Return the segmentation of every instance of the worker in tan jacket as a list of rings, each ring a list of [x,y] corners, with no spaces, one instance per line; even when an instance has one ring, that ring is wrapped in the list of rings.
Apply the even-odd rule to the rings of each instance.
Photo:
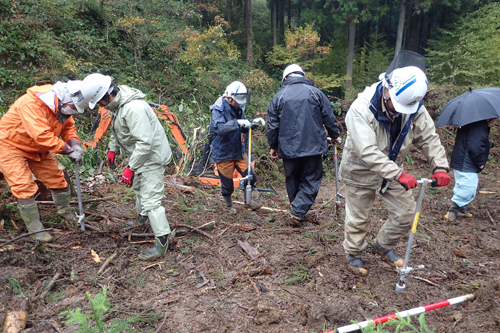
[[[415,177],[404,172],[403,163],[413,145],[421,149],[429,161],[433,174],[431,178],[436,179],[438,187],[450,184],[449,167],[445,151],[435,130],[434,122],[423,105],[423,98],[427,91],[427,78],[419,67],[411,66],[395,69],[389,79],[381,75],[382,80],[365,89],[352,104],[346,116],[347,137],[340,166],[340,176],[345,185],[346,202],[345,235],[343,246],[348,258],[350,268],[357,274],[364,275],[368,273],[363,264],[361,256],[367,245],[365,239],[376,194],[380,193],[390,213],[388,218],[378,233],[375,244],[376,251],[393,267],[402,267],[403,261],[394,250],[401,239],[410,229],[416,205],[411,189],[418,185]]]
[[[83,152],[72,115],[78,113],[83,113],[87,104],[80,93],[81,81],[70,81],[40,86],[33,86],[10,107],[8,111],[0,120],[0,167],[9,185],[13,195],[17,198],[19,210],[29,232],[35,232],[43,229],[35,199],[38,187],[33,179],[33,175],[50,189],[59,214],[63,216],[66,224],[71,229],[76,228],[77,217],[71,211],[69,206],[70,192],[68,185],[52,154],[53,153],[69,155],[74,162],[81,163]],[[49,233],[44,232],[33,235],[36,239],[45,242],[49,242],[53,239]]]

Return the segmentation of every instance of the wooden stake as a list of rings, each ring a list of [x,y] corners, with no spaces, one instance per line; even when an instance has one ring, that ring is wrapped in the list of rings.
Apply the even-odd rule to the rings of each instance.
[[[102,265],[98,272],[97,271],[97,275],[101,274],[111,261],[116,257],[117,253],[115,251]]]

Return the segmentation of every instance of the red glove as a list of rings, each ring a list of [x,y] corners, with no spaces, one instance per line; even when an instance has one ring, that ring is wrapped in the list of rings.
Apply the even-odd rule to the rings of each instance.
[[[437,186],[446,186],[450,184],[451,179],[449,175],[447,173],[443,172],[437,172],[432,175],[431,179],[436,179],[437,181]]]
[[[406,190],[415,188],[418,184],[416,178],[404,172],[402,172],[402,173],[398,180],[405,189]]]
[[[115,162],[114,164],[115,152],[109,150],[107,156],[107,163],[108,165],[111,169],[115,169],[116,167]]]
[[[123,172],[122,175],[122,180],[125,184],[130,185],[132,185],[134,176],[134,171],[133,171],[127,166]]]

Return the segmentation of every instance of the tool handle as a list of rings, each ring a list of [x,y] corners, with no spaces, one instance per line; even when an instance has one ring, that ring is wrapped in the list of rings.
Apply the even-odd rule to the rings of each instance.
[[[432,187],[436,187],[437,185],[437,179],[431,179],[423,178],[419,180],[417,180],[418,185],[419,184],[428,183],[430,183]]]

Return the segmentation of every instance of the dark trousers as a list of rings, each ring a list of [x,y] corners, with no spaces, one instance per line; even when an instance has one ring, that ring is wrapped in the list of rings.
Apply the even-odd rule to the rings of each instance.
[[[320,188],[322,177],[322,156],[320,155],[290,159],[284,159],[283,162],[285,171],[287,192],[291,206],[292,213],[299,217],[304,218],[306,214],[314,202]]]

